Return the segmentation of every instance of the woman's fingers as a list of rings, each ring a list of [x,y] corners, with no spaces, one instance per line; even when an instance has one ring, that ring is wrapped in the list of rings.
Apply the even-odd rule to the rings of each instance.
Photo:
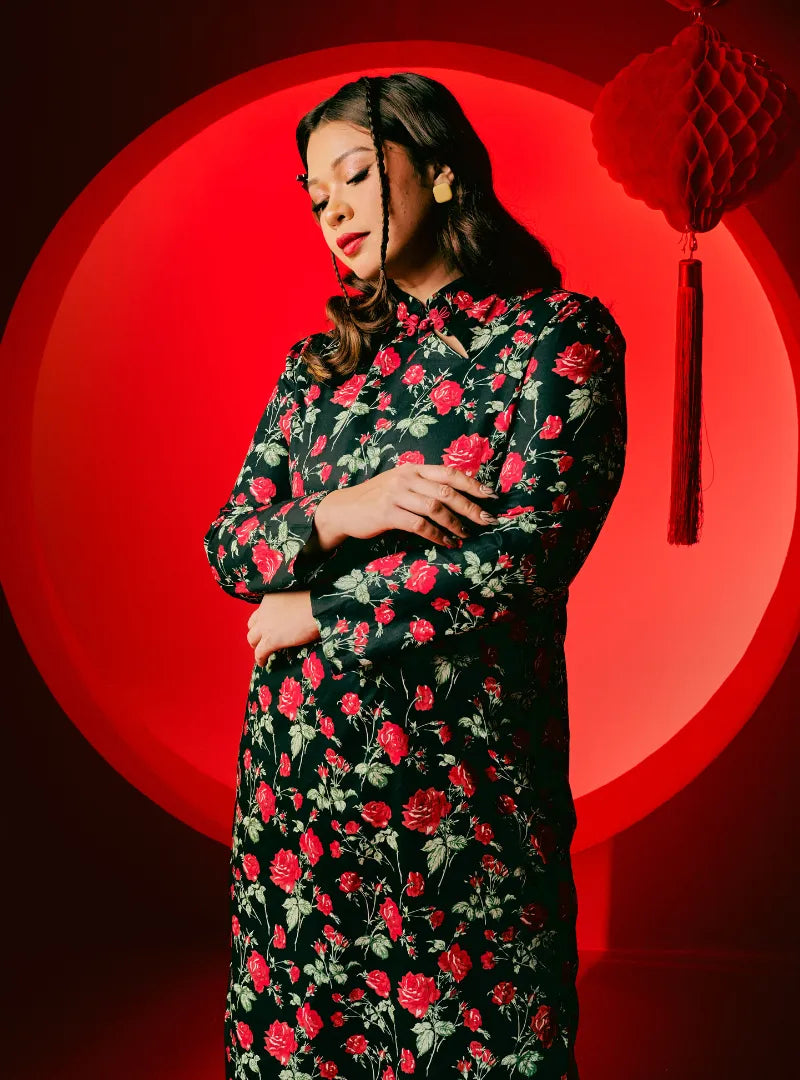
[[[401,507],[396,507],[397,523],[390,526],[414,534],[436,543],[451,547],[454,546],[451,536],[445,531],[429,520],[425,509],[418,512]],[[421,502],[425,503],[425,497],[421,496]]]

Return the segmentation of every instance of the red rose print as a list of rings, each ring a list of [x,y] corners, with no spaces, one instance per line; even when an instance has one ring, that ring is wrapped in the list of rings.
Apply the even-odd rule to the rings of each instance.
[[[318,862],[324,851],[323,845],[318,836],[314,833],[313,829],[309,828],[300,835],[299,845],[301,849],[308,858],[312,866]]]
[[[303,701],[303,693],[301,684],[291,676],[287,676],[283,681],[280,689],[278,705],[277,707],[279,712],[288,718],[293,721],[295,718],[299,707]]]
[[[556,356],[554,368],[555,373],[566,377],[579,386],[585,384],[590,377],[602,367],[599,350],[585,344],[576,343],[569,346]]]
[[[413,364],[407,367],[402,378],[402,382],[407,385],[417,385],[424,377],[424,368],[419,364]]]
[[[373,614],[377,623],[384,625],[388,625],[394,618],[394,611],[388,603],[383,603],[373,608]]]
[[[508,492],[522,477],[524,466],[524,461],[520,454],[513,452],[509,452],[506,456],[500,471],[499,480],[499,487],[502,492]]]
[[[318,689],[324,676],[324,668],[316,652],[312,652],[303,662],[302,667],[303,676],[308,680],[314,690]]]
[[[462,435],[449,444],[442,456],[442,463],[447,466],[453,466],[469,475],[474,475],[478,470],[481,464],[491,459],[492,451],[488,438],[477,433],[470,436]]]
[[[358,890],[361,884],[361,878],[356,872],[350,871],[346,871],[339,878],[340,889],[344,892],[348,893],[353,892]]]
[[[463,1023],[470,1029],[474,1031],[480,1028],[482,1021],[481,1014],[477,1008],[469,1008],[464,1011],[463,1018]]]
[[[453,408],[460,404],[463,396],[463,388],[458,382],[451,380],[444,380],[432,388],[430,392],[430,397],[439,415],[445,415]]]
[[[405,583],[405,589],[426,594],[434,588],[439,568],[430,564],[424,559],[417,559],[412,563],[409,575]]]
[[[276,486],[272,479],[265,477],[254,477],[250,485],[250,492],[258,504],[269,505],[277,492]],[[249,519],[257,523],[258,519]]]
[[[393,347],[387,347],[378,351],[373,366],[377,367],[381,375],[390,375],[401,364],[401,357]]]
[[[497,414],[494,423],[495,428],[499,431],[507,431],[509,428],[516,409],[516,403],[512,403],[504,410]]]
[[[300,864],[297,855],[289,850],[280,849],[274,857],[270,866],[270,877],[274,884],[288,893],[292,893],[295,885],[301,874]]]
[[[427,619],[418,619],[410,621],[409,630],[415,640],[422,644],[424,644],[433,639],[435,632],[433,625]]]
[[[320,1066],[320,1075],[326,1080],[333,1080],[338,1074],[338,1067],[333,1061],[325,1061]]]
[[[261,993],[266,986],[270,985],[270,969],[264,958],[259,952],[253,951],[248,959],[247,966],[254,983],[254,988],[257,993]]]
[[[453,976],[456,982],[462,981],[473,966],[469,953],[456,942],[447,950],[439,955],[438,964],[443,971],[449,971]]]
[[[255,515],[247,518],[243,521],[235,528],[234,533],[238,546],[244,546],[247,544],[252,533],[260,525],[259,518]]]
[[[366,564],[365,570],[368,572],[377,572],[389,578],[402,562],[405,555],[404,551],[372,560]]]
[[[410,1050],[403,1048],[401,1052],[400,1063],[401,1071],[405,1073],[413,1073],[415,1069],[416,1063],[414,1055]]]
[[[414,897],[420,896],[424,891],[424,879],[421,873],[414,871],[409,871],[406,891],[409,896]]]
[[[377,968],[369,973],[366,979],[367,985],[380,997],[387,998],[391,989],[391,983],[389,978],[386,973]]]
[[[278,1059],[282,1065],[287,1065],[292,1054],[298,1046],[292,1027],[282,1021],[275,1020],[270,1026],[265,1035],[265,1047],[269,1054]]]
[[[432,689],[426,685],[421,685],[416,687],[416,694],[414,702],[414,707],[419,711],[425,711],[429,710],[433,707],[434,699],[434,695]]]
[[[368,1044],[366,1039],[363,1034],[354,1034],[347,1039],[345,1045],[346,1052],[355,1055],[361,1054],[365,1052]]]
[[[253,854],[246,854],[242,861],[244,870],[248,880],[255,881],[258,877],[260,870],[258,859]]]
[[[434,979],[423,974],[417,974],[407,973],[400,981],[398,985],[398,1002],[418,1019],[425,1016],[431,1004],[440,997],[440,992]]]
[[[377,741],[389,758],[392,764],[398,765],[408,752],[408,739],[404,730],[398,725],[390,721],[384,721],[377,735]]]
[[[403,807],[403,823],[407,828],[419,831],[431,836],[438,827],[442,817],[452,809],[452,804],[448,802],[444,793],[432,787],[424,790],[419,789]]]
[[[391,817],[391,809],[387,803],[379,801],[372,801],[365,804],[361,815],[368,824],[380,829],[385,828]]]
[[[494,988],[491,1000],[493,1003],[502,1005],[510,1003],[513,999],[515,994],[515,987],[510,981],[504,981],[497,984]]]
[[[297,1022],[303,1029],[309,1039],[313,1038],[323,1027],[323,1020],[319,1013],[312,1009],[308,1002],[297,1009],[296,1014]]]
[[[452,784],[461,788],[466,796],[470,796],[474,794],[476,790],[475,777],[469,766],[462,762],[449,770],[448,776]]]
[[[275,812],[276,803],[274,793],[272,789],[266,782],[262,781],[256,791],[256,799],[262,819],[265,823],[269,821]]]
[[[557,1028],[551,1007],[547,1005],[541,1005],[532,1019],[530,1025],[531,1030],[534,1031],[545,1048],[549,1048],[552,1044],[556,1034]]]
[[[396,903],[391,898],[387,897],[379,909],[379,911],[389,931],[390,937],[392,941],[396,941],[402,934],[402,918]]]
[[[341,706],[342,712],[346,715],[355,715],[359,712],[361,705],[360,699],[357,694],[350,692],[344,695],[342,699]]]
[[[552,415],[547,415],[539,432],[539,439],[555,439],[560,435],[563,425],[562,419],[558,416]]]
[[[254,546],[252,550],[252,560],[262,575],[265,583],[269,583],[275,575],[283,560],[283,554],[272,548],[264,541],[260,540]]]
[[[286,937],[285,928],[280,925],[276,925],[273,936],[272,942],[274,947],[277,948],[282,949],[286,947]]]
[[[331,400],[335,403],[349,407],[354,403],[367,378],[367,374],[356,374],[339,386],[332,396]]]
[[[237,1021],[236,1026],[237,1037],[238,1037],[240,1044],[245,1050],[249,1049],[253,1041],[253,1033],[250,1027],[245,1022]]]
[[[323,434],[316,439],[310,452],[310,456],[315,457],[322,453],[327,443],[327,435]]]

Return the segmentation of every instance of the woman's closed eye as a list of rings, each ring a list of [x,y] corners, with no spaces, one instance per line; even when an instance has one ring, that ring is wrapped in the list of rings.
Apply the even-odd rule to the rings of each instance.
[[[367,167],[355,175],[346,182],[349,184],[355,184],[359,183],[366,178],[369,173],[370,166]],[[327,203],[327,199],[311,205],[312,213],[316,215],[322,211]]]

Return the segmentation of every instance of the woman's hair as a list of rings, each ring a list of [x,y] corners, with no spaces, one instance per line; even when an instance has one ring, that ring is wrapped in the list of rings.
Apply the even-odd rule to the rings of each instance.
[[[438,81],[410,71],[383,76],[364,76],[345,85],[302,117],[296,128],[296,141],[304,169],[308,170],[307,147],[312,132],[327,122],[345,121],[369,130],[375,147],[381,186],[383,226],[378,282],[362,279],[351,269],[342,280],[334,253],[330,254],[342,292],[327,299],[325,315],[334,325],[323,358],[307,347],[302,356],[312,377],[319,381],[351,375],[371,345],[373,335],[390,329],[396,318],[396,302],[388,288],[385,266],[389,221],[389,183],[383,155],[383,140],[391,140],[405,147],[415,173],[421,178],[428,164],[448,164],[453,171],[452,200],[434,204],[437,248],[450,272],[457,272],[486,283],[488,289],[517,295],[538,287],[550,290],[562,287],[562,276],[544,245],[503,207],[493,189],[492,167],[488,151],[452,93]],[[307,172],[296,177],[306,187]],[[348,296],[345,283],[357,292]]]

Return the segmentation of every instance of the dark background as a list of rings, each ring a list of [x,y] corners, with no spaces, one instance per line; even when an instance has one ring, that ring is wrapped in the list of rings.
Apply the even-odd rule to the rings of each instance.
[[[57,705],[29,656],[3,601],[5,815],[7,847],[3,1075],[60,1080],[154,1077],[222,1080],[222,1028],[229,933],[227,850],[171,817],[129,785],[94,751]],[[695,781],[652,814],[609,842],[574,859],[580,898],[590,901],[589,880],[604,861],[612,867],[610,953],[583,959],[578,1057],[582,1080],[780,1076],[792,1060],[798,966],[797,892],[800,646],[796,645],[768,695],[737,737]],[[407,2],[385,6],[311,1],[283,8],[264,2],[87,2],[18,4],[5,8],[6,139],[3,323],[44,241],[70,203],[109,160],[142,131],[189,98],[241,72],[282,57],[355,41],[421,39],[477,43],[534,56],[603,84],[638,53],[669,43],[688,18],[662,0],[573,0],[568,4]],[[733,44],[761,55],[800,93],[800,15],[795,0],[738,1],[713,8],[707,17]],[[796,283],[800,282],[799,162],[749,206]],[[5,527],[24,529],[7,507]]]

